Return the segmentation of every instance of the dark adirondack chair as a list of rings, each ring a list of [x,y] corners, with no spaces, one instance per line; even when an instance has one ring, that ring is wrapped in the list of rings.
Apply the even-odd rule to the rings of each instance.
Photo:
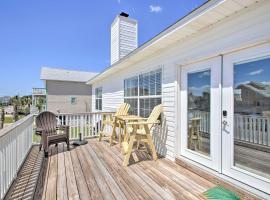
[[[67,150],[69,150],[69,126],[63,125],[57,125],[57,118],[55,114],[51,112],[47,111],[46,111],[39,114],[36,119],[36,123],[37,131],[42,134],[41,135],[41,144],[44,148],[45,156],[46,158],[48,155],[48,150],[50,145],[53,144],[57,144],[61,142],[66,142],[67,146]]]

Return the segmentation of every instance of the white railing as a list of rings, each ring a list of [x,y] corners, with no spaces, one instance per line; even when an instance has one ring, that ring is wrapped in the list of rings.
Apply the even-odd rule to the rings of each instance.
[[[259,116],[245,115],[235,114],[234,117],[234,129],[235,139],[238,140],[256,144],[270,146],[270,118],[268,117]]]
[[[19,170],[32,146],[33,142],[32,141],[34,125],[34,115],[29,115],[11,125],[1,130],[0,131],[0,199],[3,199],[12,183],[16,177]],[[84,138],[97,137],[101,128],[103,116],[104,116],[108,119],[113,112],[92,112],[90,113],[76,113],[68,114],[70,113],[62,114],[58,114],[58,124],[66,125],[70,125],[70,139],[78,139],[80,132]],[[108,132],[108,127],[106,127],[106,128]]]
[[[32,88],[32,95],[46,95],[46,89],[44,88]]]
[[[11,185],[13,181],[16,177],[17,173],[24,161],[32,145],[32,139],[33,129],[34,115],[29,115],[11,125],[1,130],[0,131],[0,199],[3,199],[6,193]]]
[[[188,117],[193,118],[200,118],[200,122],[199,131],[202,132],[206,133],[210,133],[210,112],[195,110],[196,111],[191,111],[189,112],[190,116]]]
[[[69,136],[70,134],[70,139],[75,139],[79,138],[79,133],[81,133],[84,138],[89,138],[98,136],[99,130],[101,129],[102,119],[102,114],[105,114],[107,118],[112,113],[108,112],[104,113],[100,112],[91,112],[87,113],[68,113],[58,114],[58,124],[61,125],[67,125],[70,127],[70,131]]]
[[[234,117],[234,138],[239,141],[242,141],[255,144],[270,146],[270,117],[257,116],[251,115],[247,115],[235,114]],[[209,112],[199,111],[192,111],[188,114],[190,114],[190,118],[200,118],[200,125],[199,129],[201,132],[208,133],[210,132],[209,122],[210,120],[210,114]]]

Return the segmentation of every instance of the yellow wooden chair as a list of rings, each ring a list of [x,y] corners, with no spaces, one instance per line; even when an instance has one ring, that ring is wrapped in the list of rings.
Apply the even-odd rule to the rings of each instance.
[[[157,161],[157,155],[153,141],[151,132],[155,124],[156,124],[160,123],[158,119],[163,110],[162,104],[161,104],[154,107],[150,115],[147,119],[141,118],[143,119],[136,122],[129,122],[125,125],[129,126],[127,128],[127,133],[128,131],[127,137],[122,144],[122,153],[125,155],[123,165],[126,166],[128,165],[131,153],[132,153],[133,147],[136,141],[138,145],[142,141],[145,145],[148,144],[152,154],[153,160]]]
[[[197,150],[201,150],[202,144],[202,137],[200,133],[200,126],[201,118],[192,118],[191,120],[190,118],[189,131],[189,135],[188,140],[189,138],[188,148],[190,148],[191,149],[195,141],[195,147],[194,147],[195,149],[193,150],[199,149]]]
[[[116,136],[116,127],[120,127],[120,123],[118,123],[115,116],[122,116],[127,115],[130,107],[131,106],[127,103],[122,103],[118,109],[117,109],[115,114],[113,116],[112,114],[108,116],[105,112],[105,114],[102,114],[102,123],[101,128],[99,134],[99,141],[101,141],[104,136],[110,137],[110,143],[112,146],[112,143]],[[110,126],[112,127],[112,131],[110,134],[106,133],[104,129],[105,127],[106,126]],[[120,135],[119,137],[121,137]]]

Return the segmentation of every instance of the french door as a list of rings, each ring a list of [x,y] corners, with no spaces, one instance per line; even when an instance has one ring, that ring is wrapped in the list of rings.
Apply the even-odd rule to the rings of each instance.
[[[223,114],[222,119],[222,173],[227,175],[267,193],[270,193],[270,44],[257,47],[255,47],[229,54],[224,56],[223,74],[222,105]]]
[[[221,85],[221,57],[217,57],[212,59],[184,66],[181,69],[181,114],[181,154],[186,157],[201,164],[220,172],[221,170],[221,136],[220,132],[221,128]]]
[[[186,157],[198,163],[260,190],[270,194],[270,43],[256,47],[254,47],[204,61],[182,66],[181,67],[181,89],[180,94],[181,116],[181,155]]]

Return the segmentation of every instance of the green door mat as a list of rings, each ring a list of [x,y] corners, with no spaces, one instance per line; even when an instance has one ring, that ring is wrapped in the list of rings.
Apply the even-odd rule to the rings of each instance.
[[[208,190],[205,192],[204,193],[205,197],[209,200],[240,200],[239,196],[231,191],[220,186],[218,186],[213,188],[212,188]]]

